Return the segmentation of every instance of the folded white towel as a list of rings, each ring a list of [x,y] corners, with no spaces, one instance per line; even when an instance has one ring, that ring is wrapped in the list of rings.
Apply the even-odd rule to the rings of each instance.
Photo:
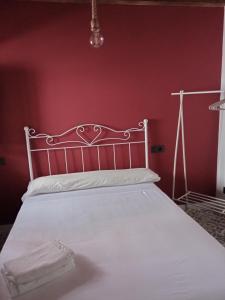
[[[3,266],[2,273],[5,279],[10,292],[13,297],[21,294],[37,287],[52,280],[66,272],[72,269],[75,265],[74,259],[74,255],[72,251],[64,245],[58,241],[54,241],[45,244],[31,252],[26,255],[20,257],[7,262]]]

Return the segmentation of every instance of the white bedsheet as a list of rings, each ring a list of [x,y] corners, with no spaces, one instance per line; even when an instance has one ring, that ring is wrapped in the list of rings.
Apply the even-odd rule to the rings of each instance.
[[[129,186],[112,187],[35,196],[26,199],[17,217],[16,221],[0,255],[0,268],[4,261],[14,258],[31,250],[48,240],[58,239],[70,247],[76,254],[77,271],[66,274],[64,278],[59,279],[22,296],[16,299],[31,300],[159,300],[225,300],[225,250],[221,245],[180,209],[158,188],[153,184],[146,183]],[[0,281],[0,300],[10,299],[4,282],[1,276]]]

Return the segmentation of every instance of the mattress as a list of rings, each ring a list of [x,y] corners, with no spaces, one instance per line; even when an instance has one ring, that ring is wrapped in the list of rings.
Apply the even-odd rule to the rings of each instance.
[[[74,271],[48,284],[17,298],[25,300],[89,300],[217,300],[225,300],[225,250],[221,245],[178,207],[153,183],[145,183],[127,186],[100,188],[85,190],[41,195],[29,197],[23,203],[13,227],[0,255],[0,266],[6,261],[26,253],[46,241],[55,239],[60,240],[72,249],[76,255],[76,267]],[[4,280],[0,276],[0,300],[10,299]]]

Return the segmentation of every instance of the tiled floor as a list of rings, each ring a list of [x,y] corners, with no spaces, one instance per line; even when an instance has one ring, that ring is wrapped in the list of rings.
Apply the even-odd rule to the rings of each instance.
[[[200,208],[193,207],[192,208],[190,204],[186,211],[187,214],[189,215],[196,221],[207,231],[213,236],[225,247],[225,215],[208,210]]]

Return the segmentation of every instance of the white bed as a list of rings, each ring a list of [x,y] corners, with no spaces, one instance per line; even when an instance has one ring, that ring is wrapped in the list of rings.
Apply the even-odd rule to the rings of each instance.
[[[96,188],[26,196],[13,227],[0,255],[0,269],[4,262],[29,252],[44,242],[55,239],[60,240],[75,252],[76,267],[73,272],[69,272],[64,276],[17,298],[23,300],[143,300],[225,300],[225,249],[212,237],[187,215],[153,183],[146,183]],[[3,279],[0,275],[0,300],[8,300],[10,297]],[[31,179],[33,179],[33,169],[28,131],[26,131],[29,167]],[[148,167],[147,124],[145,120],[142,130],[145,134],[145,166]],[[36,138],[45,138],[50,144],[54,141],[51,136],[42,134]],[[96,138],[88,143],[87,147],[97,147],[93,144],[101,137],[98,133]],[[65,166],[68,171],[68,165],[65,144],[62,144],[65,157]],[[130,136],[131,130],[138,131],[134,128],[124,132],[125,142]],[[51,173],[51,161],[48,150],[40,149],[47,152],[49,172]],[[132,142],[128,142],[130,167],[132,161],[130,147]],[[116,167],[116,156],[114,151],[114,167]],[[98,154],[98,166],[102,165]],[[112,146],[115,151],[114,139]],[[83,156],[82,163],[84,169]]]
[[[102,299],[113,300],[191,300],[225,300],[225,250],[221,245],[178,207],[153,183],[145,183],[127,186],[110,187],[33,196],[25,200],[10,234],[1,253],[1,264],[5,261],[30,251],[44,241],[59,239],[71,248],[76,254],[77,267],[76,271],[20,297],[17,299],[48,300],[54,299],[67,300],[98,300]],[[0,300],[10,299],[4,283],[1,277],[0,286]]]

